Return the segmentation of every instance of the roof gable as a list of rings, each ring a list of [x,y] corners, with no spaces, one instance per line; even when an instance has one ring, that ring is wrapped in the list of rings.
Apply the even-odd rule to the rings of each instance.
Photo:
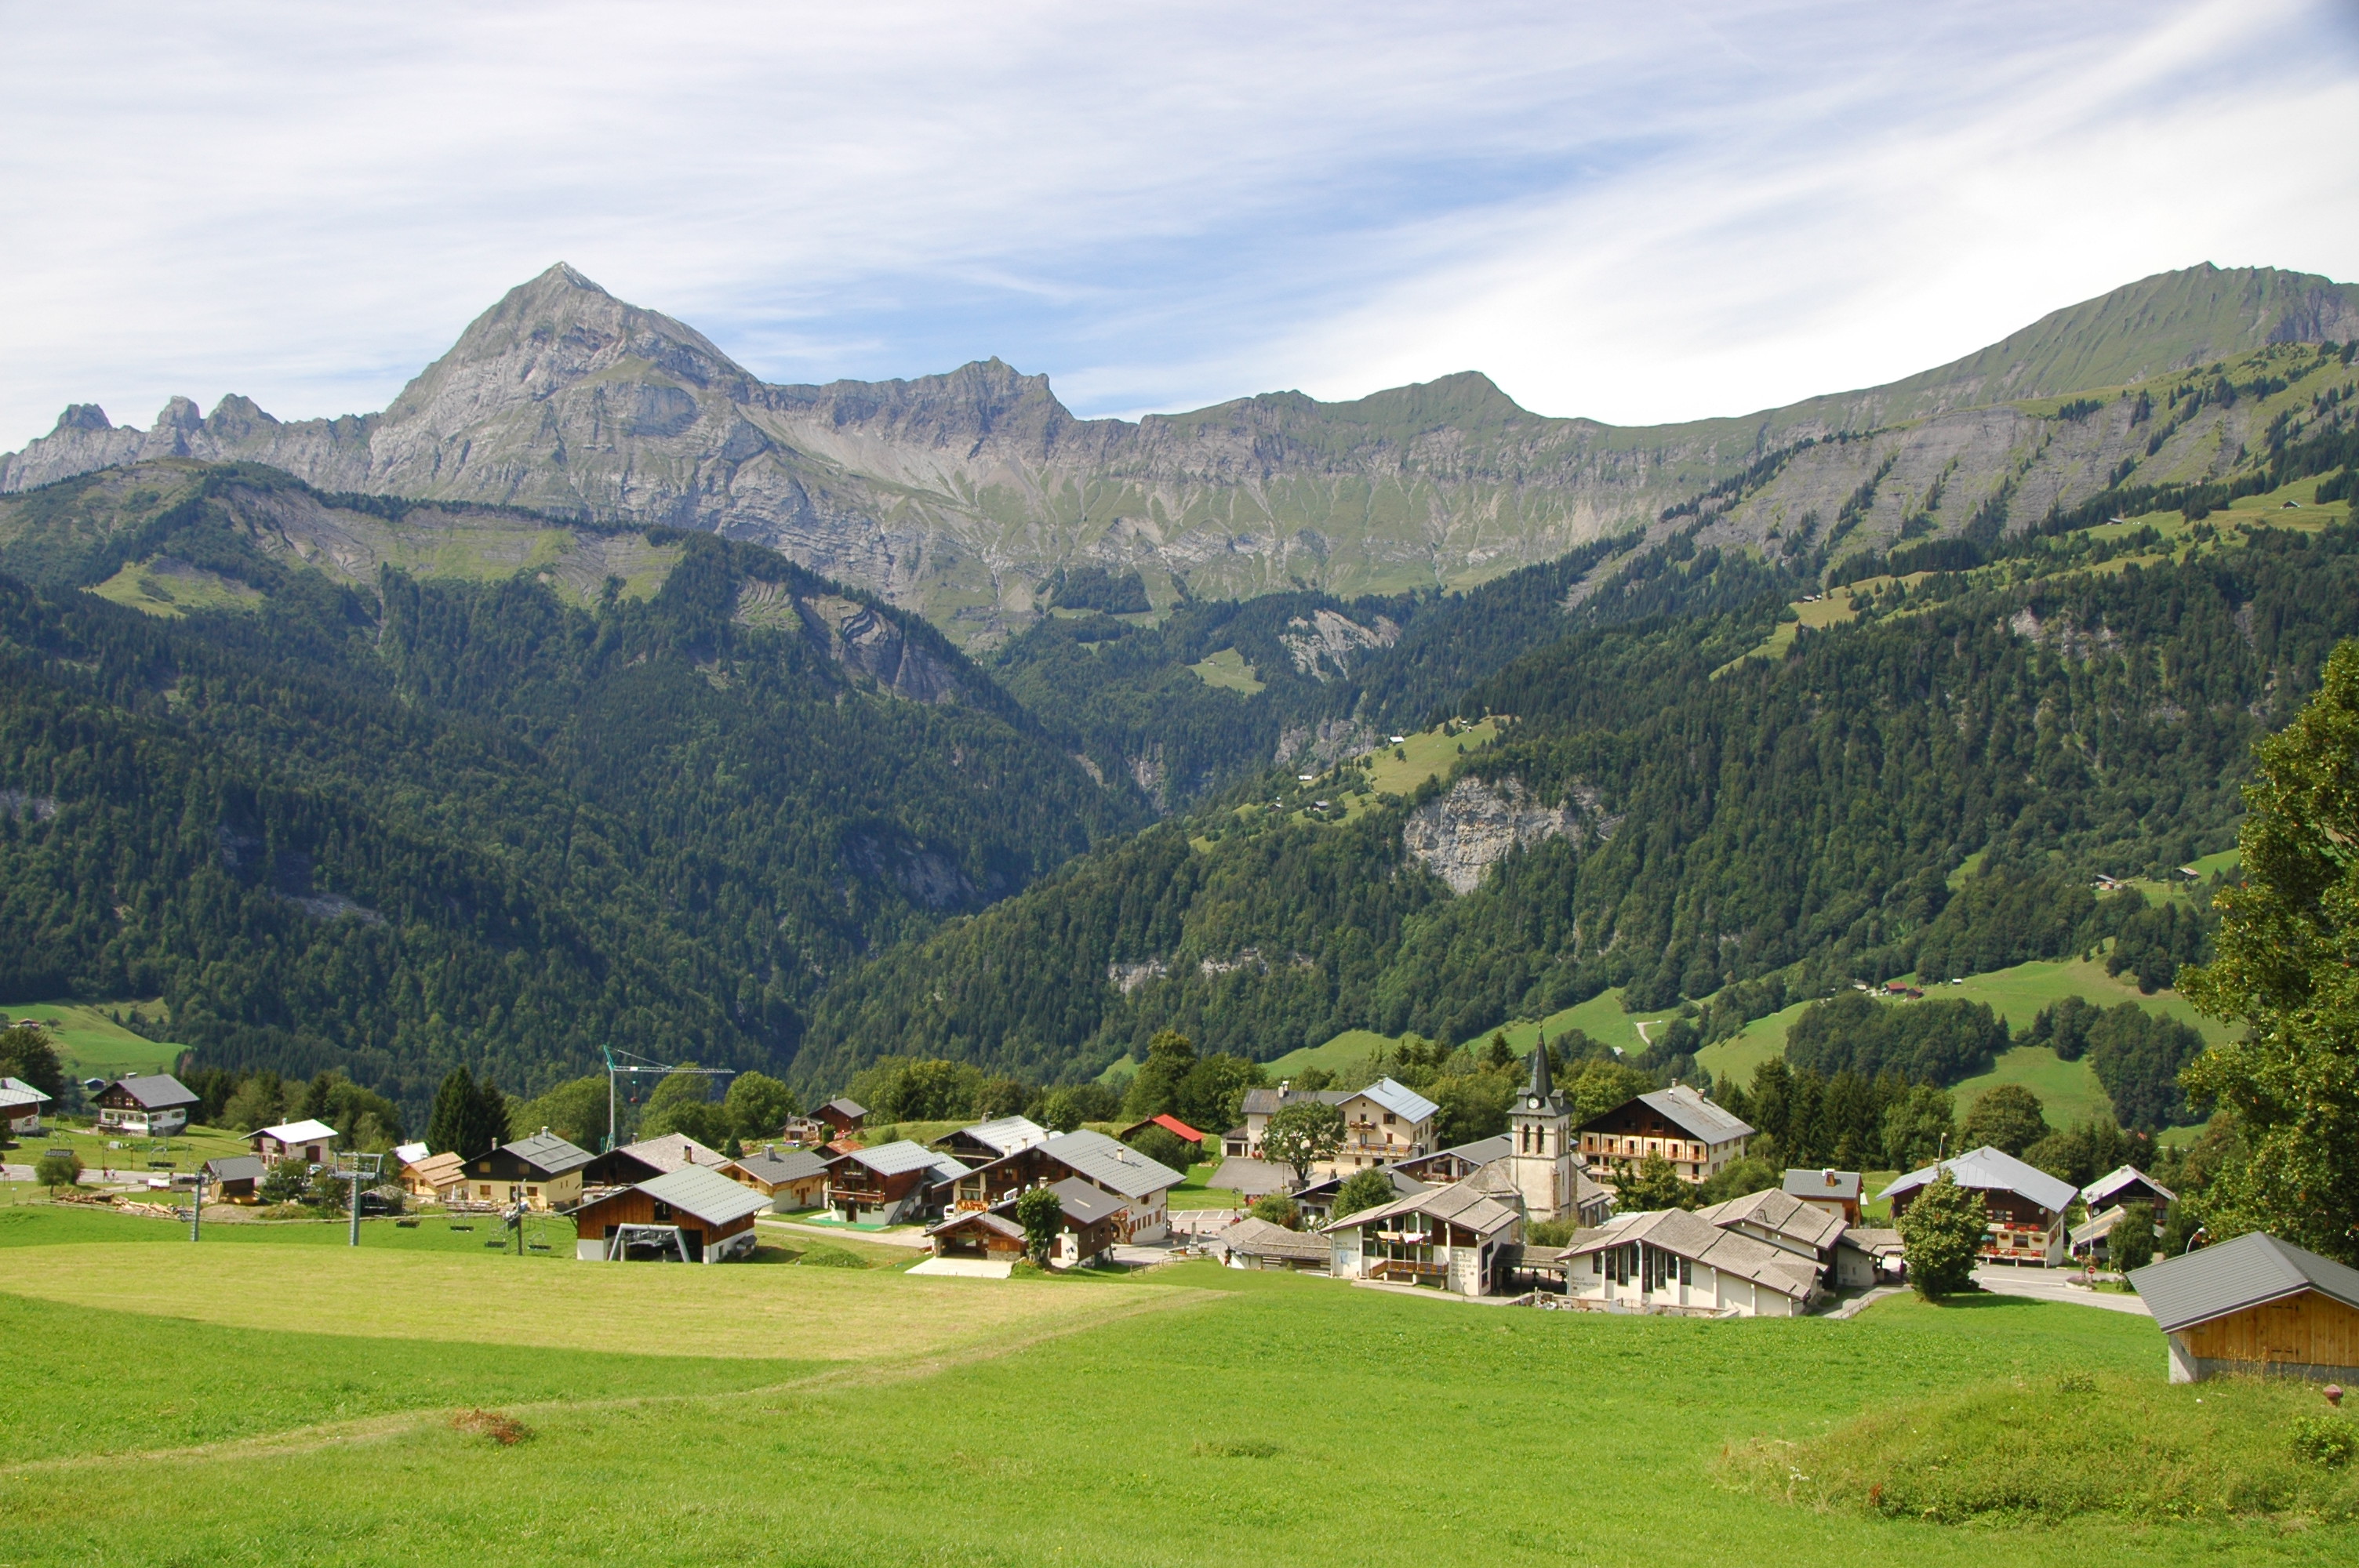
[[[561,1175],[589,1163],[595,1156],[553,1133],[545,1130],[531,1137],[503,1145],[498,1152],[549,1176]]]
[[[1053,1135],[1051,1130],[1021,1115],[996,1119],[958,1130],[952,1136],[970,1139],[1001,1156],[1045,1142]]]
[[[1440,1108],[1437,1104],[1387,1076],[1346,1096],[1340,1103],[1348,1103],[1353,1098],[1365,1098],[1382,1108],[1412,1122],[1422,1122],[1438,1114]]]
[[[768,1207],[768,1200],[760,1194],[734,1181],[712,1167],[686,1164],[640,1184],[636,1190],[710,1224],[729,1224]]]
[[[1950,1172],[1959,1185],[1979,1190],[2011,1192],[2029,1199],[2053,1213],[2063,1214],[2079,1193],[2072,1185],[1992,1146],[1985,1145],[1953,1158],[1901,1176],[1878,1194],[1880,1199],[1912,1192],[1935,1181],[1942,1171]]]
[[[101,1096],[118,1088],[141,1108],[151,1111],[185,1107],[200,1103],[201,1098],[170,1075],[136,1075],[123,1076],[103,1087],[99,1092]]]
[[[854,1151],[843,1157],[886,1177],[931,1169],[937,1180],[949,1180],[969,1173],[969,1168],[956,1160],[907,1139],[872,1148]]]
[[[337,1130],[315,1119],[298,1121],[262,1129],[248,1136],[271,1138],[283,1143],[293,1144],[321,1141],[332,1141],[338,1136]]]
[[[1056,1135],[1036,1148],[1039,1152],[1062,1163],[1080,1176],[1126,1197],[1141,1200],[1180,1184],[1184,1178],[1181,1173],[1101,1133],[1084,1130]]]

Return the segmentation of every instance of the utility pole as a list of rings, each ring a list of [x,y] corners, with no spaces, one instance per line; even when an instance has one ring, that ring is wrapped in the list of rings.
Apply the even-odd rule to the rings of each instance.
[[[201,1162],[196,1171],[190,1217],[191,1222],[190,1238],[193,1244],[201,1239],[201,1224],[206,1171],[204,1165]]]
[[[359,1245],[361,1195],[364,1183],[373,1184],[380,1173],[382,1155],[342,1151],[335,1156],[335,1172],[348,1181],[350,1210],[349,1245],[355,1248]]]

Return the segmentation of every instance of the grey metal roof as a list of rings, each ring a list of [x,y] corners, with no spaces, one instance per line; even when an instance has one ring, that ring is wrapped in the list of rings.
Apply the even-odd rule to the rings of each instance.
[[[545,1131],[503,1145],[500,1152],[516,1158],[527,1165],[550,1176],[560,1175],[588,1164],[595,1156],[551,1132]]]
[[[2072,1185],[1992,1146],[1986,1145],[1939,1163],[1900,1176],[1877,1195],[1883,1200],[1930,1184],[1943,1169],[1950,1172],[1959,1185],[1980,1190],[2009,1191],[2028,1198],[2051,1213],[2063,1214],[2079,1194]]]
[[[1388,1110],[1413,1122],[1420,1122],[1436,1115],[1440,1108],[1438,1104],[1387,1076],[1343,1097],[1345,1101],[1363,1095]]]
[[[1679,1086],[1643,1095],[1636,1098],[1694,1137],[1707,1143],[1719,1143],[1751,1135],[1757,1130],[1687,1086]]]
[[[1038,1148],[1088,1180],[1127,1197],[1142,1199],[1179,1184],[1185,1177],[1180,1173],[1101,1133],[1084,1130],[1054,1136]]]
[[[266,1173],[267,1165],[258,1156],[245,1155],[208,1160],[203,1168],[216,1182],[258,1180]]]
[[[2140,1186],[2149,1188],[2167,1202],[2177,1202],[2176,1194],[2135,1167],[2124,1165],[2094,1181],[2082,1190],[2081,1195],[2093,1210],[2111,1206],[2118,1200],[2116,1195]]]
[[[833,1162],[833,1159],[820,1157],[809,1152],[797,1150],[777,1154],[765,1152],[743,1156],[733,1162],[758,1180],[774,1185],[824,1174]]]
[[[637,1190],[711,1224],[727,1224],[767,1209],[770,1199],[707,1166],[685,1164],[638,1184]]]
[[[1325,1231],[1359,1227],[1381,1219],[1414,1213],[1467,1227],[1482,1235],[1491,1235],[1520,1220],[1521,1212],[1481,1192],[1473,1179],[1421,1192],[1334,1220],[1321,1228]]]
[[[1073,1177],[1049,1184],[1049,1190],[1058,1195],[1065,1216],[1078,1225],[1088,1226],[1126,1210],[1126,1204],[1088,1182]]]
[[[1019,1115],[997,1119],[961,1129],[953,1135],[970,1138],[995,1151],[1001,1156],[1044,1142],[1053,1135],[1052,1131]]]
[[[2129,1280],[2166,1333],[2310,1290],[2359,1310],[2359,1271],[2258,1231],[2214,1246],[2130,1271]]]
[[[1338,1106],[1364,1096],[1386,1108],[1416,1123],[1439,1113],[1438,1105],[1387,1076],[1361,1088],[1350,1090],[1331,1089],[1315,1091],[1273,1088],[1247,1089],[1241,1108],[1242,1114],[1268,1116],[1290,1104],[1319,1103]]]
[[[827,1101],[818,1108],[822,1111],[832,1109],[849,1118],[864,1118],[868,1113],[866,1108],[855,1101],[844,1097],[840,1097]]]
[[[29,1084],[15,1076],[0,1076],[0,1107],[43,1104],[51,1101],[51,1097]]]
[[[170,1075],[137,1075],[120,1077],[103,1088],[121,1087],[143,1108],[150,1110],[174,1108],[201,1103],[201,1098]]]
[[[1723,1228],[1747,1225],[1771,1232],[1800,1247],[1816,1249],[1832,1245],[1843,1233],[1847,1223],[1839,1213],[1810,1204],[1780,1189],[1767,1189],[1698,1210],[1697,1217]]]
[[[969,1167],[950,1157],[907,1139],[872,1148],[854,1151],[843,1157],[886,1177],[930,1168],[938,1180],[953,1179],[969,1173]]]
[[[1861,1173],[1816,1168],[1789,1168],[1784,1172],[1782,1190],[1794,1197],[1856,1201],[1862,1195],[1863,1177]]]

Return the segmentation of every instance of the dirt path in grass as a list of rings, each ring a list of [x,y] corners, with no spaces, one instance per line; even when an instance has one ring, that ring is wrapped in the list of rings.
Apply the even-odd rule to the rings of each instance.
[[[693,1394],[643,1394],[588,1400],[549,1400],[503,1404],[499,1412],[531,1424],[533,1420],[683,1403],[716,1405],[853,1387],[875,1388],[913,1380],[1016,1354],[1089,1329],[1152,1313],[1195,1308],[1230,1298],[1223,1292],[1140,1285],[1110,1311],[1036,1325],[1001,1338],[945,1347],[908,1357],[830,1367],[758,1388]],[[0,1465],[0,1478],[121,1465],[266,1458],[379,1442],[450,1422],[461,1407],[440,1405],[175,1448],[136,1449],[50,1457]]]

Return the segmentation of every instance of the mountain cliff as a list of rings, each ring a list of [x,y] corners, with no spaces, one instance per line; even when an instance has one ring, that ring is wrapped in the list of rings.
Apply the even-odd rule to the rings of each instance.
[[[1633,527],[1667,528],[1660,515],[1801,442],[1886,429],[1888,448],[1780,460],[1769,477],[1795,496],[1755,507],[1744,542],[1790,536],[1774,516],[1834,511],[1897,446],[1903,489],[1920,501],[1934,481],[1962,520],[2003,490],[2038,505],[2096,492],[2123,455],[2100,440],[2050,454],[2044,417],[2022,403],[2128,384],[2270,343],[2359,338],[2359,288],[2274,269],[2196,268],[2155,276],[2052,315],[1979,353],[1896,384],[1739,417],[1630,428],[1530,414],[1474,372],[1332,405],[1281,392],[1136,422],[1075,419],[1048,385],[994,359],[910,381],[765,384],[690,326],[619,300],[562,263],[505,296],[380,414],[282,423],[243,396],[224,397],[210,415],[176,397],[147,431],[116,427],[93,405],[69,407],[52,434],[0,460],[0,491],[21,491],[125,461],[184,457],[269,463],[323,490],[533,508],[592,523],[704,530],[772,546],[803,565],[923,613],[965,644],[992,645],[1039,617],[1057,569],[1090,564],[1141,575],[1154,603],[1308,588],[1346,595],[1468,586]]]

